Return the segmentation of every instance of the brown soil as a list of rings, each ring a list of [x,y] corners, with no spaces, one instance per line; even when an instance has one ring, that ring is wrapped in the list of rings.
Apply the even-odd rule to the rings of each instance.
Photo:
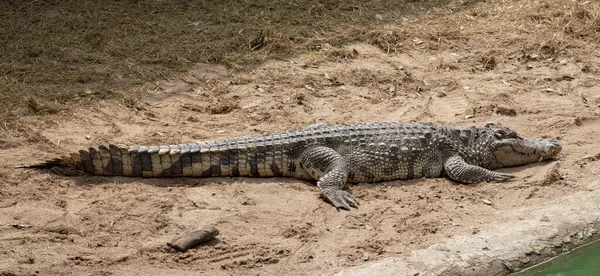
[[[394,256],[404,256],[453,236],[479,232],[491,223],[511,220],[512,210],[541,208],[568,195],[587,189],[585,184],[596,178],[600,165],[600,132],[599,55],[600,8],[596,2],[532,1],[471,3],[466,6],[428,7],[424,12],[381,24],[377,28],[360,33],[359,41],[342,47],[323,42],[305,52],[263,62],[254,68],[198,63],[179,75],[122,91],[125,96],[53,112],[15,118],[0,126],[0,156],[4,161],[0,171],[0,274],[83,275],[165,274],[170,275],[298,275],[332,274],[348,267]],[[513,182],[461,185],[444,178],[351,185],[348,189],[360,199],[360,209],[340,212],[320,198],[314,183],[290,179],[213,178],[207,179],[138,179],[118,177],[62,176],[50,173],[10,168],[15,165],[32,163],[91,146],[108,143],[149,144],[170,144],[299,129],[318,120],[341,125],[369,121],[429,121],[442,124],[480,125],[491,121],[501,123],[528,137],[554,137],[565,147],[559,161],[501,170],[518,176]],[[179,254],[165,244],[180,233],[206,225],[215,225],[221,233],[214,242]],[[29,108],[43,110],[45,102],[33,97],[28,102]],[[141,97],[127,95],[130,91],[144,91]]]

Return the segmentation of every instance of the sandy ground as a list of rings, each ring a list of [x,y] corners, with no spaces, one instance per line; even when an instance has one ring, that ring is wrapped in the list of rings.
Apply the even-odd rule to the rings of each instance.
[[[151,84],[142,100],[109,101],[77,110],[71,115],[34,116],[21,119],[22,130],[3,137],[0,152],[3,163],[0,173],[0,271],[2,275],[38,274],[43,275],[149,275],[300,275],[333,274],[346,268],[392,257],[410,256],[413,252],[457,236],[476,235],[493,224],[516,219],[513,214],[521,212],[520,219],[539,219],[539,212],[570,195],[591,191],[587,184],[598,176],[600,152],[598,111],[600,107],[598,55],[560,60],[532,59],[508,59],[495,62],[495,70],[479,70],[464,58],[466,53],[446,51],[428,55],[417,51],[390,55],[375,46],[355,44],[345,48],[347,56],[327,55],[328,49],[285,60],[271,61],[246,73],[239,73],[214,65],[199,65],[184,77]],[[482,125],[486,122],[501,123],[528,137],[554,137],[565,147],[559,161],[501,170],[518,176],[513,182],[463,185],[441,178],[352,185],[348,188],[362,201],[359,210],[337,211],[320,197],[314,183],[290,179],[213,178],[209,179],[138,179],[118,177],[60,176],[50,173],[10,168],[14,165],[33,163],[83,148],[111,142],[138,144],[167,144],[282,131],[301,128],[316,121],[325,121],[336,124],[370,121],[429,121],[442,124]],[[205,225],[215,225],[221,233],[212,243],[183,253],[174,252],[165,243],[181,233]]]

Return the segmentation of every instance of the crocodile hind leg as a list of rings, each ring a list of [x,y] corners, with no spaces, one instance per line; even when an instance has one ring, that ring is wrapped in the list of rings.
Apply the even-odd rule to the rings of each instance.
[[[514,178],[514,176],[509,174],[492,171],[484,168],[466,163],[462,157],[458,156],[452,156],[446,161],[444,165],[444,169],[447,175],[452,179],[458,182],[469,184],[474,183],[484,182],[491,181],[505,181]]]
[[[358,208],[358,201],[353,195],[343,189],[346,183],[348,176],[348,167],[346,161],[341,155],[330,148],[322,146],[314,146],[306,149],[301,155],[300,164],[307,174],[318,181],[317,185],[325,196],[335,207],[348,210],[352,207]]]

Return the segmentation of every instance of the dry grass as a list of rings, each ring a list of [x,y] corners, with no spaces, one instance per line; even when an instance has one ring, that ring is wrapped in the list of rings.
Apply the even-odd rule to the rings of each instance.
[[[259,62],[266,58],[289,55],[317,40],[322,40],[338,45],[358,37],[347,36],[346,30],[332,36],[337,31],[379,23],[374,14],[380,13],[392,21],[394,14],[403,14],[428,8],[428,4],[407,2],[399,5],[390,1],[313,1],[309,0],[293,1],[272,0],[262,1],[119,1],[110,2],[96,1],[14,1],[0,2],[0,42],[0,84],[1,88],[0,101],[4,107],[0,112],[0,118],[4,120],[28,114],[43,114],[67,111],[73,103],[84,104],[102,99],[118,97],[131,92],[131,87],[138,86],[153,80],[168,78],[189,69],[195,62],[222,63],[235,67]]]
[[[217,63],[241,69],[269,58],[285,57],[306,51],[320,50],[322,44],[338,47],[352,41],[364,41],[374,44],[391,53],[415,48],[430,51],[467,47],[473,54],[473,66],[482,66],[486,70],[494,70],[490,61],[499,62],[506,58],[519,58],[524,55],[536,54],[545,59],[568,53],[573,48],[597,49],[600,29],[600,8],[594,1],[448,1],[388,0],[366,1],[354,0],[336,1],[298,0],[230,1],[164,1],[136,0],[107,2],[93,1],[13,1],[0,2],[0,54],[0,102],[4,108],[0,112],[0,121],[8,121],[27,114],[41,114],[68,113],[74,104],[88,104],[100,100],[135,95],[142,89],[132,89],[154,80],[169,78],[187,70],[196,62]],[[328,56],[340,60],[351,58],[353,54],[338,50]],[[493,56],[488,55],[491,48]]]

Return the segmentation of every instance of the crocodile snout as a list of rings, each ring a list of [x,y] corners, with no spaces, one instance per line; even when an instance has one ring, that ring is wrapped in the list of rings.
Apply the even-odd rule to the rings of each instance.
[[[552,158],[559,154],[562,150],[562,146],[554,139],[546,139],[540,141],[545,143],[543,150],[544,154],[541,156],[543,159],[547,159]]]

